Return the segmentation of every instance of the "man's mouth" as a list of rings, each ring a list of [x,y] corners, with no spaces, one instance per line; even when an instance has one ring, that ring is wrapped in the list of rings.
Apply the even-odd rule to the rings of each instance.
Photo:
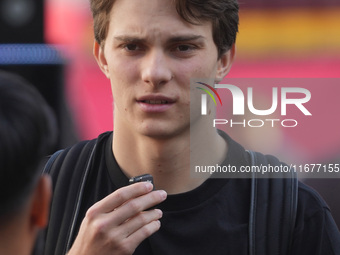
[[[171,108],[175,103],[175,102],[176,101],[169,97],[162,95],[145,95],[145,96],[138,98],[137,101],[142,110],[146,112],[153,113],[159,113],[164,112]]]
[[[166,100],[142,100],[141,102],[148,104],[167,104],[170,102]]]

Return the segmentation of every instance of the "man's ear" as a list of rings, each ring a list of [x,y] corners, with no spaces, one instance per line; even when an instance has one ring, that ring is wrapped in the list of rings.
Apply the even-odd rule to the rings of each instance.
[[[218,61],[218,64],[217,71],[215,79],[215,83],[219,83],[229,72],[230,70],[235,57],[236,52],[236,48],[234,43],[231,48],[226,52],[222,55]]]
[[[96,40],[94,42],[93,53],[98,64],[103,73],[105,74],[107,78],[109,78],[109,74],[107,62],[105,56],[103,46],[102,48]]]
[[[52,194],[52,184],[50,176],[46,175],[44,175],[40,177],[40,178],[33,193],[33,194],[30,211],[30,218],[31,226],[33,227],[35,226],[39,228],[43,228],[47,225],[49,216],[51,198]]]

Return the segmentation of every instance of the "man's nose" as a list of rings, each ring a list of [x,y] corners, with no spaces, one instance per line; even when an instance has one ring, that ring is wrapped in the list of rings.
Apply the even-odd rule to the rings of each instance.
[[[165,53],[161,50],[153,50],[146,55],[144,60],[143,62],[141,74],[142,78],[143,81],[155,87],[166,84],[168,82],[172,79],[173,75],[171,69],[170,70],[169,60]]]

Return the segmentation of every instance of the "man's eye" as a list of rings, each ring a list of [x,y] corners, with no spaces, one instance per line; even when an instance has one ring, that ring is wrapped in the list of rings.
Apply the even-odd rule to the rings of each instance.
[[[177,49],[180,51],[188,51],[193,49],[193,47],[189,45],[181,45],[177,46]]]
[[[131,44],[133,43],[129,44],[126,44],[125,47],[128,51],[133,51],[138,50],[138,48],[137,44]]]

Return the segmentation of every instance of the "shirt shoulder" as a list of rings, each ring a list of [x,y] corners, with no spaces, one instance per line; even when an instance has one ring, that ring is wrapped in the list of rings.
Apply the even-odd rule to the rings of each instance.
[[[301,255],[306,254],[314,254],[331,255],[340,254],[340,234],[331,214],[329,207],[319,194],[312,188],[300,182],[299,181],[298,194],[298,204],[294,236],[293,254],[297,254]]]
[[[325,211],[323,210],[329,211],[329,207],[328,206],[322,197],[314,189],[299,181],[298,186],[298,210],[303,211],[306,217],[310,217],[314,214],[320,211]]]

